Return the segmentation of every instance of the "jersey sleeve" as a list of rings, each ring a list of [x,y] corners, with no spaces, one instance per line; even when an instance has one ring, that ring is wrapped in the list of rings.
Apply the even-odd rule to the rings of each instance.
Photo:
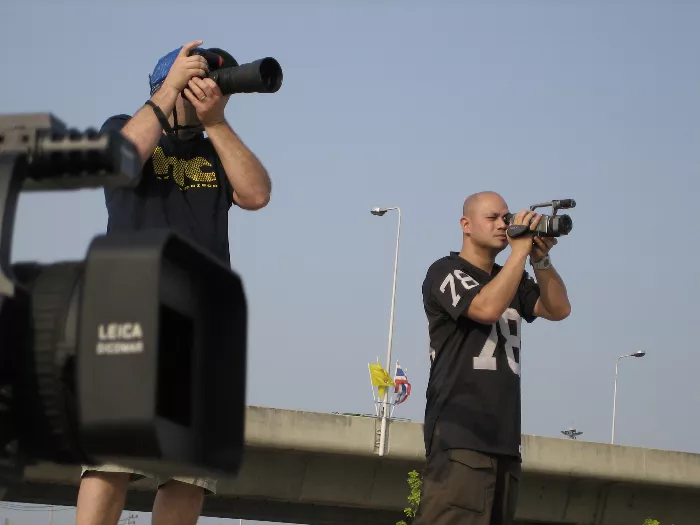
[[[521,280],[518,290],[519,302],[521,309],[521,317],[531,324],[536,318],[534,311],[536,303],[540,296],[540,286],[535,282],[534,278],[525,271]]]
[[[465,314],[473,300],[484,286],[468,274],[448,261],[435,263],[428,272],[424,289],[424,293],[428,295],[427,299],[436,304],[450,316],[455,321]]]

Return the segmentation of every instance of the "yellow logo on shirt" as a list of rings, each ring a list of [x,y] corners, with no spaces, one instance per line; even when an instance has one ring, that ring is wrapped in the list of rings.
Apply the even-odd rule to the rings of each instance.
[[[166,156],[162,148],[159,145],[155,150],[152,157],[154,172],[159,180],[167,180],[170,176],[170,169],[172,166],[172,177],[182,191],[192,188],[217,188],[218,185],[215,171],[202,171],[203,167],[213,168],[212,164],[206,159],[202,157],[195,157],[191,159],[182,159]],[[186,186],[186,179],[189,179]]]

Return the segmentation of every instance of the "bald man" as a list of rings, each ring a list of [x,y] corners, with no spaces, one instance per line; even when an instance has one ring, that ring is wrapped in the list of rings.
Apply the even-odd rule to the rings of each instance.
[[[509,238],[504,216],[510,212],[504,199],[496,192],[480,192],[465,199],[460,221],[462,232],[462,249],[434,262],[428,270],[422,287],[424,306],[429,325],[431,370],[427,392],[424,431],[426,458],[419,510],[412,525],[510,525],[514,518],[521,468],[520,431],[520,374],[521,318],[531,324],[537,317],[559,322],[570,314],[570,306],[565,285],[551,263],[549,252],[558,241],[529,234],[518,238]],[[534,229],[542,216],[524,209],[515,215],[513,223]],[[502,267],[494,259],[510,245],[510,254]],[[534,271],[536,282],[525,269],[528,257]]]

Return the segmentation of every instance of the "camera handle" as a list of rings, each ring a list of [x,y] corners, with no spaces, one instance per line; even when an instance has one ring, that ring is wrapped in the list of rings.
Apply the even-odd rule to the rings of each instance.
[[[30,315],[30,293],[15,280],[11,264],[11,252],[17,204],[21,191],[65,190],[111,186],[135,186],[140,182],[141,166],[136,148],[118,132],[103,134],[91,129],[83,133],[67,129],[62,122],[49,113],[0,115],[0,340],[14,342],[13,346],[3,345],[0,349],[0,501],[4,498],[8,486],[20,483],[23,477],[25,462],[18,444],[22,416],[13,412],[16,407],[14,387],[17,378],[13,376],[14,365],[21,357],[19,353]]]
[[[576,201],[573,199],[564,199],[562,200],[553,200],[549,202],[537,204],[530,206],[530,210],[533,211],[538,208],[545,207],[552,207],[552,216],[556,215],[558,210],[563,209],[568,209],[576,207]]]

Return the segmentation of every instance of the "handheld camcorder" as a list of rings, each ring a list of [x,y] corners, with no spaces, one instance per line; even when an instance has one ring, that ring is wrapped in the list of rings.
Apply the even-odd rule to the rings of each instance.
[[[238,65],[236,60],[232,58],[236,65],[222,68],[224,61],[222,57],[211,50],[201,49],[192,50],[189,55],[200,55],[206,59],[209,67],[209,77],[217,84],[223,95],[242,93],[276,93],[282,85],[283,75],[281,67],[277,60],[271,57],[266,57],[250,63]]]
[[[557,210],[574,208],[576,205],[575,199],[566,199],[562,200],[552,200],[551,202],[532,205],[529,210],[533,211],[542,207],[552,207],[552,216],[542,215],[539,222],[534,230],[530,230],[528,225],[512,225],[515,215],[511,213],[505,215],[504,220],[509,226],[507,232],[510,237],[515,238],[528,233],[544,237],[558,237],[564,235],[568,235],[572,229],[573,225],[571,217],[567,214],[557,215]]]
[[[21,481],[25,465],[41,462],[68,464],[115,463],[160,475],[230,477],[237,473],[243,450],[246,371],[246,300],[240,277],[206,251],[169,230],[95,236],[84,259],[44,264],[33,262],[9,263],[16,206],[21,191],[43,191],[106,187],[136,187],[141,177],[141,164],[135,147],[118,133],[72,131],[50,114],[0,115],[0,488]]]

